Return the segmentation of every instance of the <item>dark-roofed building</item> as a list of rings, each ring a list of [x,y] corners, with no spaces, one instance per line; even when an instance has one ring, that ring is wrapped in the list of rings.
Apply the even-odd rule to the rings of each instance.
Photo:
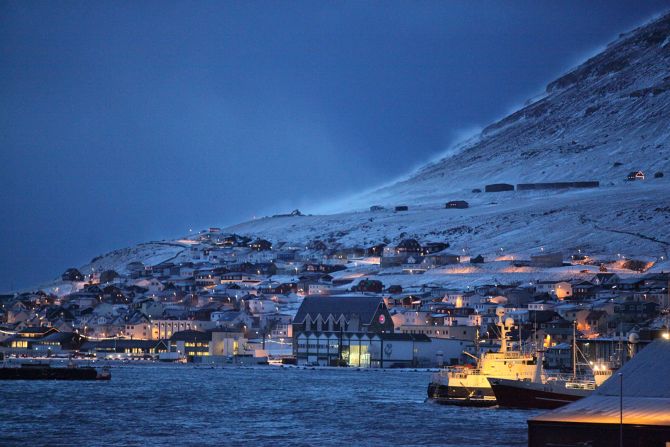
[[[461,200],[453,200],[455,201],[450,201],[445,204],[445,208],[450,209],[452,208],[457,209],[464,209],[469,207],[469,205],[467,201]]]
[[[404,239],[396,246],[395,251],[397,255],[421,254],[422,248],[418,241],[415,239]]]
[[[304,299],[293,321],[294,352],[299,363],[305,363],[327,365],[345,361],[348,365],[370,366],[370,356],[369,347],[371,338],[376,334],[393,333],[394,328],[391,316],[382,298],[378,296],[309,296]],[[349,340],[356,340],[352,345]]]
[[[85,280],[83,275],[78,269],[74,268],[69,268],[61,275],[61,279],[64,281],[70,281],[68,282],[77,281],[81,281]]]
[[[620,375],[615,374],[589,396],[553,411],[531,418],[528,422],[528,447],[575,446],[608,447],[618,445],[633,447],[666,447],[670,439],[670,350],[670,342],[666,340],[657,340],[642,350],[619,370]],[[619,444],[622,435],[623,444]]]
[[[169,340],[171,352],[176,352],[190,360],[194,357],[210,356],[210,344],[212,340],[212,332],[204,332],[193,330],[186,330],[174,333]]]
[[[157,355],[168,351],[168,346],[165,340],[148,340],[118,339],[108,339],[97,341],[87,341],[82,344],[80,350],[84,352],[94,353],[99,357],[145,357],[149,356],[153,357]]]

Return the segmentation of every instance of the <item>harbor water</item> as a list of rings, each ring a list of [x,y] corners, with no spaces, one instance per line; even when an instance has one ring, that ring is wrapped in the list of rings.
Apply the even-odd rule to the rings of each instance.
[[[424,401],[431,373],[399,370],[302,369],[277,367],[245,368],[212,368],[187,365],[158,365],[146,366],[125,365],[112,368],[112,380],[107,382],[31,381],[0,381],[0,445],[4,447],[31,445],[67,446],[194,446],[209,445],[232,446],[497,446],[525,446],[527,442],[526,420],[538,412],[492,408],[467,408],[444,406]]]

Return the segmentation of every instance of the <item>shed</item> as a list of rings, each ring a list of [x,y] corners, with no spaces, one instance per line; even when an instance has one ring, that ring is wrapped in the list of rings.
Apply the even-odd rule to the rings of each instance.
[[[490,184],[485,186],[485,192],[495,192],[514,191],[514,185],[510,184],[498,183],[500,184]]]
[[[469,205],[467,201],[461,200],[453,200],[455,201],[450,201],[445,204],[445,208],[449,209],[451,208],[464,209],[469,207]]]

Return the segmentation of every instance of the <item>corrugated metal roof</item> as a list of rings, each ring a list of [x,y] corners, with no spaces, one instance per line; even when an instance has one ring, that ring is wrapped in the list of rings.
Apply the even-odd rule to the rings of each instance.
[[[303,323],[308,314],[315,318],[319,314],[326,319],[331,314],[336,320],[341,315],[345,315],[345,319],[349,320],[352,315],[358,315],[362,324],[369,324],[374,316],[378,308],[383,301],[381,297],[377,296],[309,296],[304,299],[293,321],[295,323]]]
[[[623,376],[623,424],[629,424],[670,426],[670,340],[656,340],[640,352],[619,371]],[[591,395],[576,402],[530,419],[530,421],[544,422],[596,423],[619,424],[621,377],[616,373]]]

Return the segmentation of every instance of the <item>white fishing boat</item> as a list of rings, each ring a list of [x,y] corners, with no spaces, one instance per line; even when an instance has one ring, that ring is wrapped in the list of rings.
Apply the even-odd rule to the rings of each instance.
[[[428,388],[428,396],[437,402],[447,404],[471,406],[487,406],[496,404],[496,398],[487,378],[500,378],[518,380],[531,380],[536,371],[537,357],[529,353],[525,353],[521,350],[513,350],[509,348],[508,333],[515,324],[511,318],[503,319],[505,312],[504,308],[499,307],[496,312],[501,333],[501,344],[499,352],[486,352],[475,358],[477,362],[474,368],[466,365],[447,367],[434,374]]]

